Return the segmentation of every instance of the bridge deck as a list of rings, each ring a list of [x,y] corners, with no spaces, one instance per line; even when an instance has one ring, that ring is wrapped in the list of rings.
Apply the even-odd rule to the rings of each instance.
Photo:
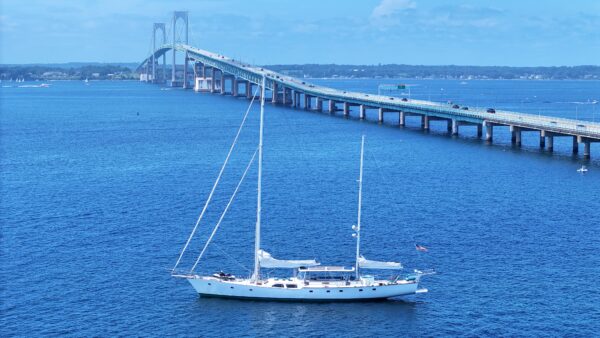
[[[157,58],[173,48],[177,51],[186,52],[190,59],[233,75],[240,79],[246,80],[256,84],[261,84],[265,75],[267,89],[273,90],[275,85],[279,88],[285,87],[313,97],[372,108],[382,108],[388,111],[399,111],[464,122],[512,126],[527,130],[537,130],[556,135],[574,136],[584,138],[589,142],[600,141],[600,123],[527,114],[501,110],[496,110],[496,113],[489,113],[484,109],[471,107],[467,110],[452,108],[452,105],[420,100],[411,99],[407,101],[386,96],[340,90],[312,84],[300,79],[288,76],[263,68],[243,63],[225,56],[182,44],[167,44],[158,48],[153,55]],[[140,68],[145,64],[153,61],[151,55],[140,64]]]

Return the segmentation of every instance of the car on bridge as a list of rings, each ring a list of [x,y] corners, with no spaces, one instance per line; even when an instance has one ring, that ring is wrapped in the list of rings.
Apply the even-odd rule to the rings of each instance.
[[[488,108],[487,111],[487,113],[491,113],[492,114],[496,113],[496,112],[494,108]]]
[[[468,110],[469,108],[466,106],[464,106],[460,109],[464,110]]]
[[[407,102],[408,101],[407,98],[402,98],[401,101]]]
[[[452,106],[452,108],[457,109],[461,108],[458,106],[460,105],[455,104]]]

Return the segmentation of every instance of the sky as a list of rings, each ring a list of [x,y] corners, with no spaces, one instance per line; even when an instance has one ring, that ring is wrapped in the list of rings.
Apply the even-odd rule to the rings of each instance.
[[[167,33],[171,36],[172,10],[189,10],[190,45],[255,64],[326,63],[347,64],[385,64],[389,63],[435,65],[566,66],[600,64],[600,0],[594,0],[276,0],[9,0],[0,0],[0,64],[83,62],[139,62],[151,52],[152,26],[154,22],[167,22]],[[181,36],[183,24],[175,30]]]

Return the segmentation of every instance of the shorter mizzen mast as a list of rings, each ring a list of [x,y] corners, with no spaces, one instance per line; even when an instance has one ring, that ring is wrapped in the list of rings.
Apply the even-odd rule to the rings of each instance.
[[[260,278],[260,245],[261,233],[260,234],[261,227],[261,211],[262,179],[262,170],[263,148],[263,139],[264,117],[264,102],[266,82],[265,76],[263,75],[261,92],[260,118],[259,136],[258,159],[258,169],[257,192],[257,209],[255,233],[254,270],[252,276],[252,282],[257,282]]]
[[[360,241],[361,219],[362,197],[363,166],[364,148],[365,135],[362,135],[361,143],[360,164],[360,170],[358,183],[359,183],[358,208],[357,220],[357,224],[352,229],[356,232],[352,235],[356,238],[356,252],[355,271],[357,281],[360,277],[359,269],[360,251]]]

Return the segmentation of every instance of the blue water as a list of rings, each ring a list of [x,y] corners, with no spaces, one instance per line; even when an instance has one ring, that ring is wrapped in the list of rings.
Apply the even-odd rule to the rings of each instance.
[[[187,282],[171,278],[169,272],[196,219],[249,101],[182,90],[159,90],[158,86],[129,82],[53,82],[50,88],[0,88],[1,274],[0,336],[11,336],[387,336],[595,336],[600,328],[600,147],[593,143],[591,161],[570,154],[571,140],[557,138],[553,155],[539,149],[537,135],[525,132],[522,149],[511,146],[508,131],[497,129],[493,146],[475,138],[474,128],[462,127],[460,137],[449,137],[443,124],[433,122],[430,133],[421,132],[418,120],[408,119],[407,128],[397,128],[397,115],[387,114],[385,126],[377,125],[375,111],[369,111],[367,122],[267,105],[265,139],[263,247],[279,258],[317,258],[324,263],[352,265],[354,245],[350,228],[355,222],[360,134],[367,135],[363,221],[363,254],[370,259],[400,260],[408,268],[435,268],[439,274],[423,280],[430,293],[390,302],[334,304],[255,302],[198,298]],[[412,97],[510,109],[590,120],[600,118],[599,106],[587,102],[600,99],[600,82],[570,81],[485,81],[397,80],[414,84]],[[207,274],[222,269],[244,276],[251,265],[256,185],[254,168],[198,270]],[[256,146],[258,107],[254,107],[228,170],[196,238],[181,265],[188,269],[216,220]],[[390,80],[314,80],[334,87],[375,92],[378,84]],[[415,241],[431,249],[427,254],[414,251]],[[584,163],[591,169],[585,175],[575,172]]]

